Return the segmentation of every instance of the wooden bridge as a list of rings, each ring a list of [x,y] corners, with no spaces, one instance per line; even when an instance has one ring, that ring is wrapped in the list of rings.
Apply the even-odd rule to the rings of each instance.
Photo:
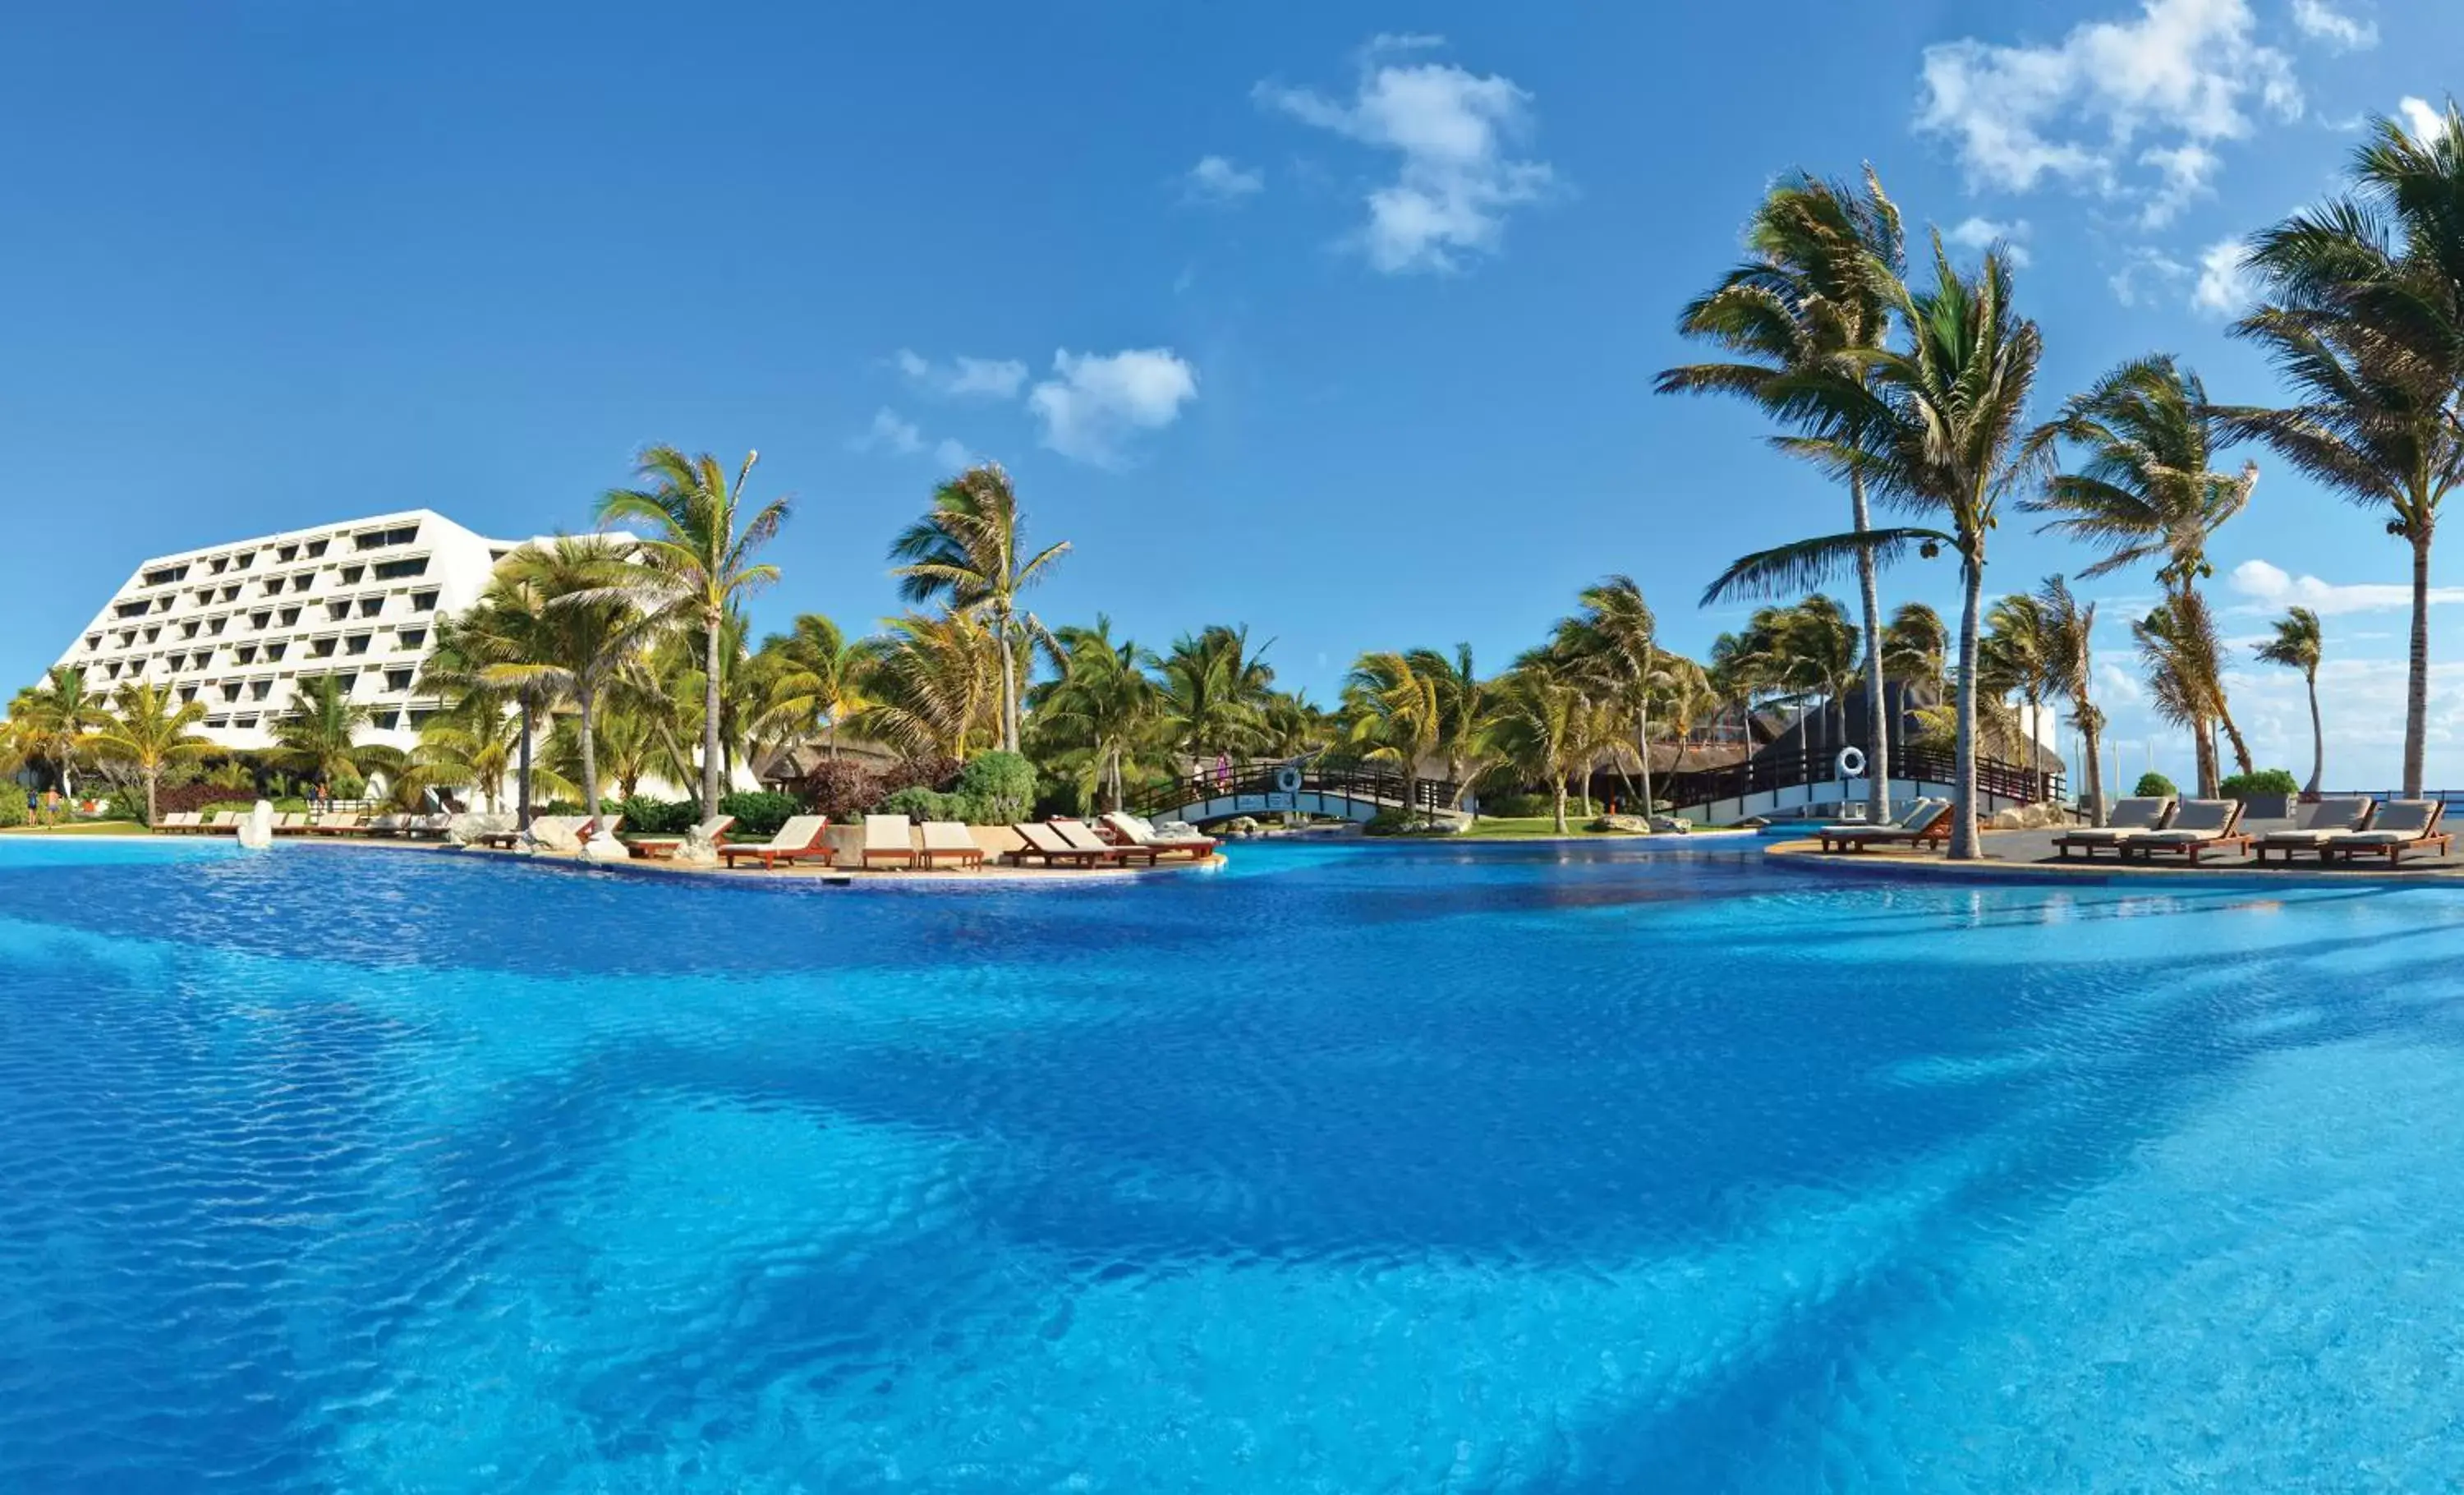
[[[1441,814],[1454,808],[1457,785],[1374,767],[1326,768],[1309,760],[1243,764],[1195,773],[1137,796],[1132,806],[1152,819],[1183,821],[1195,826],[1240,817],[1288,813],[1366,822],[1386,811],[1407,810],[1420,814]]]
[[[1863,801],[1872,792],[1869,779],[1840,773],[1837,747],[1793,751],[1765,751],[1732,766],[1659,775],[1654,786],[1655,796],[1672,806],[1670,813],[1696,821],[1731,822],[1754,816],[1785,817]],[[1979,757],[1976,762],[1978,809],[1981,814],[2064,798],[2064,774]],[[1895,744],[1891,760],[1890,799],[1903,804],[1921,797],[1951,798],[1956,758],[1951,753]],[[1849,743],[1861,756],[1862,744]]]

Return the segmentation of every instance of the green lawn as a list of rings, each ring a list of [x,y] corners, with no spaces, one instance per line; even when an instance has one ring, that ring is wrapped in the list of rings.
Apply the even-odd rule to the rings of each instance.
[[[0,828],[0,835],[144,835],[150,833],[144,825],[135,821],[95,821],[91,822],[77,822],[59,825]]]
[[[1543,815],[1531,817],[1481,817],[1462,836],[1480,839],[1523,839],[1554,837],[1556,833],[1551,816]],[[1635,834],[1621,831],[1590,832],[1585,829],[1588,818],[1570,809],[1568,834],[1576,836],[1589,835],[1621,836]]]

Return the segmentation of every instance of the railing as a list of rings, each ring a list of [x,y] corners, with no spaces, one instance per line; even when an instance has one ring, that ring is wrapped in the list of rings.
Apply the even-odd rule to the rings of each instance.
[[[1840,779],[1837,749],[1786,751],[1768,749],[1738,764],[1656,776],[1654,795],[1675,805],[1706,804]],[[1979,757],[1976,765],[1978,792],[2025,803],[2062,799],[2065,791],[2064,774]],[[1889,764],[1893,778],[1948,782],[1956,777],[1954,754],[1901,745],[1894,747]]]
[[[1450,781],[1406,776],[1397,771],[1373,768],[1331,768],[1285,762],[1241,764],[1222,770],[1202,770],[1150,788],[1132,797],[1133,807],[1140,811],[1171,810],[1215,798],[1305,793],[1336,795],[1431,814],[1454,808],[1458,786]],[[1298,771],[1298,789],[1288,791],[1278,778],[1289,771]]]

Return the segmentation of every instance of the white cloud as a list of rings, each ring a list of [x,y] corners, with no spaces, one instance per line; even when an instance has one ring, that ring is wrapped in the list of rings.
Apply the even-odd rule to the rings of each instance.
[[[2427,141],[2444,131],[2446,124],[2446,112],[2419,98],[2408,96],[2400,99],[2399,108],[2409,132],[2417,140]]]
[[[1027,377],[1026,364],[1013,360],[991,360],[959,355],[948,363],[937,363],[903,347],[892,357],[892,363],[909,382],[928,393],[945,397],[983,397],[1001,400],[1014,399]]]
[[[2325,42],[2339,51],[2363,50],[2376,45],[2379,38],[2375,24],[2344,13],[2324,0],[2293,0],[2292,18],[2297,28],[2306,35]]]
[[[2226,238],[2208,247],[2199,256],[2199,272],[2190,301],[2193,310],[2226,316],[2238,315],[2256,298],[2255,285],[2244,263],[2246,247],[2239,238]]]
[[[868,429],[848,442],[850,449],[859,451],[885,451],[899,454],[913,454],[923,450],[924,443],[921,431],[914,423],[905,420],[890,407],[885,407],[876,411]]]
[[[2139,681],[2118,665],[2105,661],[2095,668],[2104,705],[2136,703],[2144,698],[2145,693]]]
[[[2029,191],[2051,179],[2098,195],[2141,202],[2159,223],[2208,188],[2216,160],[2207,147],[2251,135],[2258,113],[2299,119],[2303,102],[2287,55],[2255,40],[2255,24],[2248,0],[2142,0],[2137,17],[2081,24],[2054,45],[2002,46],[1969,38],[1925,49],[1918,128],[1951,139],[1971,187]],[[2154,167],[2156,181],[2129,180],[2131,166]]]
[[[934,445],[933,453],[935,464],[950,471],[961,471],[978,465],[980,459],[962,444],[952,438],[942,438]]]
[[[1028,409],[1044,424],[1044,445],[1064,455],[1101,466],[1117,466],[1123,459],[1121,443],[1135,431],[1160,429],[1176,421],[1183,405],[1197,397],[1196,368],[1166,348],[1124,350],[1108,356],[1056,352],[1053,378],[1038,383],[1027,396]]]
[[[2033,263],[2033,256],[2028,245],[2033,235],[2033,227],[2026,218],[2003,222],[1971,215],[1947,231],[1945,236],[1947,241],[1956,246],[1978,251],[2000,245],[2007,260],[2013,268],[2025,269]]]
[[[2164,228],[2193,201],[2213,194],[2211,179],[2221,163],[2215,153],[2196,143],[2185,143],[2177,146],[2152,148],[2141,154],[2140,163],[2157,168],[2161,179],[2143,208],[2139,220],[2143,229]]]
[[[1236,203],[1264,190],[1263,170],[1239,167],[1221,155],[1206,155],[1184,174],[1184,194],[1191,201],[1217,204]]]
[[[2156,296],[2159,287],[2177,283],[2190,275],[2189,268],[2154,248],[2142,246],[2132,250],[2123,264],[2108,278],[2108,285],[2117,300],[2125,308],[2135,308],[2147,303]]]
[[[1399,156],[1397,176],[1366,195],[1369,218],[1354,239],[1373,266],[1385,274],[1460,270],[1469,258],[1498,252],[1509,209],[1540,199],[1553,187],[1553,172],[1546,162],[1511,159],[1507,149],[1531,134],[1530,95],[1504,77],[1476,75],[1450,64],[1394,61],[1394,53],[1437,45],[1441,38],[1379,36],[1366,49],[1353,99],[1339,102],[1312,90],[1260,83],[1253,92],[1261,103],[1303,121]]]
[[[2324,617],[2409,609],[2412,592],[2409,583],[2330,583],[2311,575],[2294,576],[2263,560],[2252,560],[2235,566],[2228,580],[2233,591],[2252,600],[2235,610],[2246,612],[2274,612],[2294,605],[2305,606]],[[2432,605],[2464,603],[2464,587],[2431,587],[2428,598]]]

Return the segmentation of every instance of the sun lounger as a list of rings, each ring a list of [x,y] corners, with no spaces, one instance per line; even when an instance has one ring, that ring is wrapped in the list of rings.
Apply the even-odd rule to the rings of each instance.
[[[701,823],[684,836],[661,835],[635,836],[627,843],[634,857],[646,860],[671,859],[687,839],[699,838],[717,847],[723,846],[725,834],[736,824],[736,817],[720,814]]]
[[[1117,864],[1118,848],[1099,844],[1091,848],[1071,845],[1052,825],[1031,822],[1018,824],[1014,828],[1026,844],[1008,853],[1014,864],[1023,865],[1030,861],[1041,860],[1048,866],[1065,864],[1083,867]]]
[[[2255,839],[2252,851],[2258,864],[2266,866],[2272,855],[2289,865],[2296,853],[2310,853],[2325,861],[2333,845],[2369,826],[2376,802],[2367,797],[2326,798],[2308,807],[2301,825],[2269,832]]]
[[[2207,854],[2246,851],[2252,838],[2237,831],[2244,806],[2239,800],[2190,800],[2182,804],[2170,826],[2126,839],[2120,846],[2121,858],[2151,861],[2158,856],[2178,856],[2193,867]]]
[[[1067,817],[1055,817],[1048,824],[1065,843],[1080,850],[1108,852],[1116,864],[1143,863],[1151,867],[1156,864],[1162,853],[1149,846],[1117,844],[1107,841],[1084,823]]]
[[[200,828],[201,815],[195,812],[173,812],[163,816],[153,828],[158,834],[177,834],[193,833]]]
[[[275,834],[303,834],[309,829],[310,818],[306,813],[283,813],[278,816],[273,828]]]
[[[985,854],[965,824],[950,822],[925,822],[921,826],[921,862],[927,869],[946,862],[964,867],[981,868]]]
[[[2118,801],[2105,827],[2076,827],[2057,837],[2053,843],[2059,860],[2068,860],[2074,849],[2091,861],[2098,850],[2114,850],[2118,857],[2122,845],[2134,837],[2153,830],[2166,829],[2175,810],[2175,802],[2170,797],[2136,797]]]
[[[444,813],[408,817],[404,834],[418,839],[435,839],[444,837],[451,829],[453,817]]]
[[[1816,833],[1820,851],[1827,853],[1837,851],[1860,852],[1876,845],[1917,846],[1929,842],[1947,842],[1952,815],[1949,802],[1923,798],[1895,821],[1881,825],[1841,824],[1821,826]]]
[[[362,816],[354,812],[339,812],[314,816],[306,828],[310,833],[325,835],[355,834],[361,829]]]
[[[739,860],[759,860],[766,870],[783,863],[791,866],[800,861],[817,861],[827,866],[833,858],[824,843],[830,819],[825,816],[802,816],[789,819],[767,843],[732,844],[720,848],[720,855],[728,867],[734,868]]]
[[[235,833],[243,819],[242,813],[235,811],[226,810],[214,812],[203,827],[209,833]]]
[[[916,855],[913,826],[908,816],[876,814],[864,816],[859,866],[869,869],[879,863],[913,867]]]
[[[2452,835],[2439,829],[2445,806],[2444,802],[2396,801],[2380,807],[2369,828],[2336,838],[2322,846],[2322,860],[2349,860],[2356,855],[2384,855],[2389,867],[2396,865],[2405,849],[2432,848],[2442,857],[2448,855]]]
[[[539,841],[542,828],[552,835],[571,834],[581,841],[584,827],[590,824],[590,816],[534,816],[526,827],[501,831],[487,832],[471,838],[474,843],[499,849],[511,849],[526,840]]]
[[[363,822],[362,828],[367,835],[374,836],[394,837],[402,834],[405,817],[395,813],[385,813],[370,817]]]
[[[1202,860],[1214,854],[1219,844],[1215,839],[1194,834],[1183,836],[1169,836],[1159,833],[1155,826],[1141,817],[1117,811],[1105,813],[1099,819],[1125,844],[1148,847],[1159,853],[1181,853],[1195,860]]]

